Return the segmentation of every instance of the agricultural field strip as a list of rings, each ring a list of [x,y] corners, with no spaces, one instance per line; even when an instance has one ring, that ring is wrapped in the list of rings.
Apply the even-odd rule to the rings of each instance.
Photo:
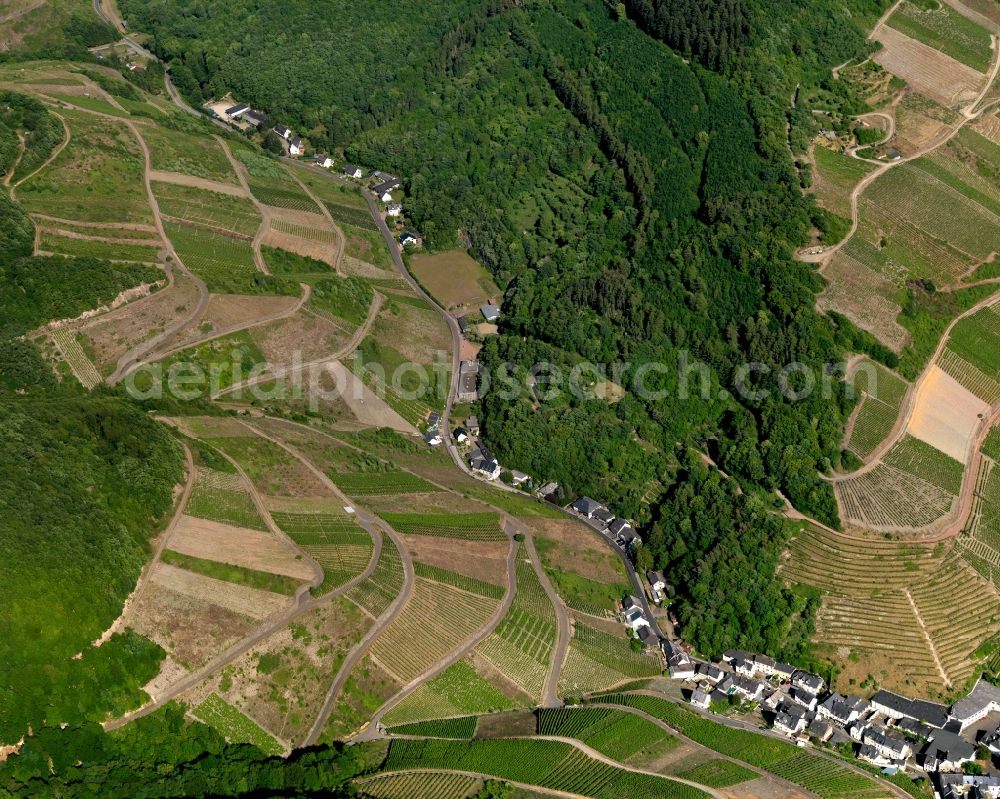
[[[89,390],[101,383],[102,379],[93,362],[89,359],[76,339],[74,333],[66,328],[58,328],[52,331],[51,338],[64,361],[70,368],[77,379],[84,388]]]
[[[413,799],[418,796],[422,799],[465,799],[474,795],[484,785],[480,778],[444,772],[416,772],[387,774],[356,780],[354,784],[359,787],[361,796],[376,799]]]
[[[192,715],[211,726],[233,743],[252,743],[267,753],[274,755],[282,754],[287,748],[248,716],[217,694],[213,693],[191,711]]]

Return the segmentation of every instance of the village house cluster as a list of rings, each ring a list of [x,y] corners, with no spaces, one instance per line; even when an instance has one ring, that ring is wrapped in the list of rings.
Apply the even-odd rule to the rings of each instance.
[[[959,773],[964,765],[975,760],[980,745],[1000,755],[1000,725],[984,723],[992,713],[1000,713],[1000,689],[980,679],[970,693],[950,707],[921,699],[913,699],[881,689],[869,699],[831,691],[822,677],[778,661],[769,656],[728,649],[717,664],[697,660],[669,640],[662,642],[671,678],[690,683],[689,703],[705,711],[729,709],[734,702],[754,704],[775,732],[788,736],[802,746],[812,743],[849,744],[859,760],[888,772],[919,771],[937,777],[940,797],[990,797],[1000,799],[1000,779],[992,777],[976,778]]]

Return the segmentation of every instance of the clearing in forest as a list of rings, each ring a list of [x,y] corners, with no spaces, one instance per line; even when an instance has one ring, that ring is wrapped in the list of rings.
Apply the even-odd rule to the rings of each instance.
[[[428,292],[447,310],[476,309],[489,302],[496,302],[502,293],[488,272],[465,251],[456,249],[432,254],[419,253],[411,258],[412,273]]]

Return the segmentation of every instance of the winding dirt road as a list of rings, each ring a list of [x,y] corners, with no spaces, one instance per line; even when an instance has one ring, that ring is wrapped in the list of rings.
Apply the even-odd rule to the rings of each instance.
[[[223,150],[241,186],[261,217],[261,222],[252,241],[252,249],[256,266],[259,271],[267,275],[271,274],[261,251],[261,241],[271,228],[271,217],[269,209],[254,196],[250,188],[246,172],[245,166],[234,157],[227,142],[219,136],[212,136]]]
[[[557,618],[557,638],[543,685],[542,700],[542,708],[554,708],[564,706],[558,694],[559,679],[568,652],[571,636],[570,620],[565,604],[556,591],[543,567],[530,532],[523,524],[517,523],[524,536],[524,544],[532,563],[533,568],[552,606]]]

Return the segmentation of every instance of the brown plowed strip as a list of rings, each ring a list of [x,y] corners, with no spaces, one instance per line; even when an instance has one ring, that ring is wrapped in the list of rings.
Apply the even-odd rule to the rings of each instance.
[[[152,240],[148,239],[137,239],[83,234],[78,232],[55,227],[43,226],[38,227],[39,232],[48,232],[59,236],[63,238],[98,242],[114,244],[148,246],[158,248],[163,246],[163,242],[157,239]]]
[[[247,197],[248,193],[240,186],[227,184],[207,179],[171,172],[156,170],[150,170],[149,174],[150,180],[183,185],[213,191],[218,193],[242,197]]]
[[[138,223],[108,222],[93,222],[65,219],[39,213],[31,213],[30,216],[37,221],[50,222],[56,225],[70,225],[74,227],[104,229],[110,228],[119,230],[158,233],[155,226]]]

